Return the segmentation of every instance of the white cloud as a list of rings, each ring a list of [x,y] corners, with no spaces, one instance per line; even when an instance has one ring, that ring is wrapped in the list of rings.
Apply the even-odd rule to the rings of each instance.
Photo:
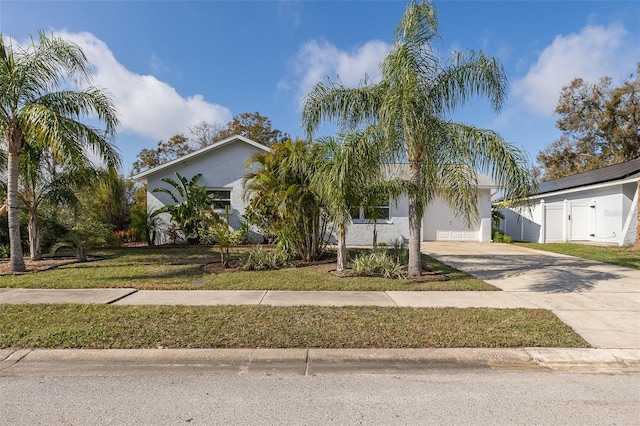
[[[167,139],[175,133],[186,132],[188,128],[202,121],[214,124],[224,125],[233,117],[227,107],[207,102],[199,93],[185,98],[168,84],[150,75],[140,75],[128,70],[118,62],[106,44],[90,33],[71,33],[63,31],[57,33],[61,38],[79,45],[94,68],[92,83],[110,94],[115,103],[120,117],[121,129],[134,133],[140,136],[158,139]]]
[[[555,109],[562,87],[568,85],[574,78],[582,78],[595,84],[601,76],[607,75],[615,79],[624,78],[635,69],[635,57],[638,52],[637,47],[633,48],[628,46],[625,39],[629,32],[620,24],[612,24],[607,27],[590,25],[585,27],[578,33],[557,36],[552,43],[541,52],[536,63],[529,70],[526,76],[513,84],[513,94],[528,109],[538,114],[551,115]]]
[[[289,76],[278,83],[278,89],[283,90],[295,90],[295,95],[299,104],[301,104],[305,96],[314,85],[322,81],[326,76],[334,80],[339,76],[342,83],[351,87],[357,86],[367,74],[372,83],[378,82],[380,78],[379,65],[392,46],[382,41],[374,40],[362,45],[350,52],[346,52],[325,41],[311,40],[301,47],[294,58],[290,60],[291,68]]]

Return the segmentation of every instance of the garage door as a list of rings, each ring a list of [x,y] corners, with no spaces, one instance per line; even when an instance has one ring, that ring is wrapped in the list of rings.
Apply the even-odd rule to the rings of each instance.
[[[422,239],[425,241],[432,241],[436,240],[443,241],[478,241],[478,230],[471,229],[465,224],[463,219],[455,215],[449,206],[440,199],[435,199],[427,208],[423,217],[422,232]]]
[[[477,232],[460,230],[438,230],[437,233],[437,240],[441,240],[444,241],[448,240],[453,241],[477,241],[478,237]]]

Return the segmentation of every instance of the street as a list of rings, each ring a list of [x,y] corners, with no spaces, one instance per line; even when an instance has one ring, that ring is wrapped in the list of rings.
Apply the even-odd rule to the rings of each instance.
[[[635,425],[640,424],[640,374],[597,374],[516,370],[462,369],[437,370],[422,375],[326,375],[310,376],[288,375],[213,375],[155,374],[116,376],[62,377],[0,377],[0,425],[114,425],[236,424],[240,425],[301,424],[309,425],[340,424],[414,424],[543,425]]]

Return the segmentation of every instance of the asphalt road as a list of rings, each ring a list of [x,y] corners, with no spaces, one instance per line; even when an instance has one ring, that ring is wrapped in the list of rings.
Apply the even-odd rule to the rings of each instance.
[[[150,375],[71,377],[0,377],[0,425],[176,425],[180,424],[269,425],[278,424],[299,425],[462,424],[485,425],[640,425],[640,374],[575,374],[532,371],[495,371],[461,369],[437,371],[427,375],[325,375],[319,376],[207,375]]]

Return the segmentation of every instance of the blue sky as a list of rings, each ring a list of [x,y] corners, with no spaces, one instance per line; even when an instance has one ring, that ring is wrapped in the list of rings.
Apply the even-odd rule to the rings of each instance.
[[[20,44],[42,29],[79,44],[95,67],[94,84],[110,92],[120,113],[121,127],[116,143],[123,157],[123,172],[127,174],[140,149],[155,147],[158,140],[164,140],[202,121],[223,126],[236,114],[257,111],[271,119],[274,127],[295,136],[304,136],[300,126],[300,106],[307,90],[324,77],[339,75],[344,83],[356,86],[366,72],[374,81],[379,77],[378,65],[391,46],[394,32],[408,2],[404,1],[22,1],[0,0],[0,33]],[[436,1],[441,39],[437,46],[444,58],[454,51],[473,49],[497,57],[506,69],[510,84],[508,100],[500,114],[493,113],[483,101],[474,101],[453,115],[455,120],[498,131],[505,139],[528,152],[532,162],[539,151],[559,137],[553,112],[562,87],[578,76],[595,83],[602,75],[609,75],[618,83],[635,71],[635,65],[640,59],[640,1],[446,1]]]

